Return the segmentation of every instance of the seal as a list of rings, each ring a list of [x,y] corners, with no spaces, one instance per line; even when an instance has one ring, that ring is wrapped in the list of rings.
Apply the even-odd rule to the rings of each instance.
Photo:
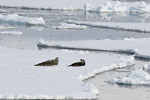
[[[35,65],[36,66],[51,66],[58,65],[59,59],[57,56],[56,58],[52,60],[48,60]]]
[[[67,67],[72,67],[70,66],[75,67],[85,66],[85,60],[84,59],[80,59],[80,61],[78,62],[73,63]]]

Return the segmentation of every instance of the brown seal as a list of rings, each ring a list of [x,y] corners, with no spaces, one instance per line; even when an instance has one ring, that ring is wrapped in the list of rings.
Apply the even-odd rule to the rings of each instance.
[[[35,65],[36,66],[51,66],[58,65],[59,59],[57,56],[56,58],[52,60],[48,60]]]
[[[85,60],[84,59],[80,59],[80,61],[78,62],[76,62],[68,66],[68,67],[73,66],[71,67],[76,67],[85,66]]]

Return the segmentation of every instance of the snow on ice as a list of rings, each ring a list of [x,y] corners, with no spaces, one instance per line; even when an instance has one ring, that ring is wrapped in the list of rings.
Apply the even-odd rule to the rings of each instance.
[[[134,84],[135,85],[150,85],[150,74],[146,72],[142,69],[139,69],[132,71],[125,76],[116,78],[113,78],[109,80],[108,81],[112,83],[123,84],[130,85]]]
[[[143,58],[150,59],[150,49],[149,45],[150,39],[148,38],[146,39],[133,39],[115,40],[91,40],[81,41],[63,42],[47,42],[43,40],[40,40],[38,44],[40,46],[49,46],[57,48],[79,49],[90,50],[103,50],[110,51],[121,52],[132,53],[137,57]],[[135,70],[131,72],[127,75],[122,77],[114,78],[110,79],[112,80],[108,80],[109,82],[114,83],[120,84],[133,85],[150,85],[150,77],[149,72],[148,74],[150,68],[150,64],[145,64],[147,65],[144,65],[143,69],[141,69]],[[103,69],[97,70],[99,69],[96,69],[89,73],[85,76],[83,78],[89,77],[91,74],[91,76],[98,71],[99,72],[103,71]],[[104,67],[104,70],[108,69],[106,68],[108,67]],[[83,77],[81,76],[80,76],[81,78]],[[70,45],[73,44],[75,45]]]
[[[8,15],[6,15],[0,14],[0,22],[11,24],[21,24],[34,25],[44,25],[45,23],[44,19],[42,17],[38,18],[31,18],[23,16],[20,16],[16,14]]]
[[[149,71],[150,73],[150,61],[149,63],[144,65],[143,68],[145,71]]]
[[[0,30],[7,29],[15,29],[16,27],[8,25],[0,25]]]
[[[86,29],[88,27],[86,26],[73,24],[64,23],[60,23],[60,26],[54,26],[51,28],[60,29]]]
[[[134,56],[113,56],[105,54],[100,54],[85,52],[81,49],[88,50],[101,50],[121,52],[134,53],[138,57],[146,58],[150,59],[150,49],[149,45],[150,39],[128,39],[124,40],[91,40],[81,41],[59,42],[47,42],[43,40],[40,40],[37,45],[40,46],[54,47],[57,48],[80,49],[81,52],[66,50],[44,51],[11,49],[0,47],[0,57],[2,58],[0,61],[0,84],[0,88],[1,92],[0,95],[0,99],[64,99],[96,99],[99,92],[93,85],[83,82],[83,80],[87,79],[94,76],[99,73],[117,68],[121,68],[129,66],[134,64]],[[84,0],[83,1],[79,0],[56,0],[52,1],[48,0],[44,0],[37,2],[37,0],[1,0],[1,6],[17,7],[28,8],[50,9],[73,10],[85,10],[91,12],[116,12],[139,13],[145,13],[150,12],[150,5],[143,2],[131,3],[122,3],[118,2],[116,3],[103,0],[94,0],[90,1]],[[92,26],[124,30],[144,32],[150,32],[149,27],[149,23],[139,23],[141,24],[133,23],[115,23],[111,22],[107,23],[101,22],[78,22],[68,21],[70,22],[54,27],[57,28],[68,28],[66,29],[74,28],[78,29],[82,27],[87,28],[87,26]],[[124,84],[131,84],[150,85],[150,75],[145,71],[143,69],[149,69],[149,64],[140,69],[131,72],[127,75],[122,77],[117,78],[113,78],[111,81],[115,83]],[[42,17],[38,18],[31,18],[15,14],[11,15],[6,15],[0,14],[0,22],[11,24],[44,25],[45,23]],[[48,67],[33,66],[36,64],[43,61],[50,59],[54,59],[55,57],[59,57],[59,62],[58,66]],[[72,67],[67,67],[70,63],[77,61],[82,58],[86,60],[86,66],[76,68]],[[12,31],[1,31],[0,34],[22,34],[22,32]]]
[[[149,44],[150,40],[149,38],[147,39],[133,39],[117,40],[89,40],[79,41],[63,42],[49,42],[42,40],[39,41],[37,45],[40,46],[44,46],[49,47],[47,46],[58,48],[68,48],[89,50],[103,50],[108,51],[123,52],[136,54],[134,55],[138,57],[150,59],[150,49]]]
[[[84,25],[94,27],[106,28],[113,29],[122,30],[129,31],[144,32],[150,33],[150,23],[122,23],[116,22],[118,23],[114,22],[89,22],[85,21],[87,22],[81,21],[68,21],[68,23],[70,23],[80,25]]]
[[[90,4],[85,4],[85,5],[84,7],[86,11],[93,12],[107,12],[111,13],[115,12],[119,12],[134,13],[145,13],[150,12],[150,4],[146,4],[145,2],[138,2],[130,3],[132,2],[128,3],[128,2],[123,3],[118,1],[116,2],[111,2],[109,1],[105,3],[106,4],[101,5],[98,7],[96,7]]]
[[[53,51],[46,51],[28,50],[10,49],[2,47],[0,47],[0,57],[3,58],[0,62],[0,69],[1,67],[0,74],[0,91],[1,89],[0,99],[23,99],[21,98],[28,99],[82,99],[96,99],[98,94],[98,90],[92,85],[87,83],[82,82],[83,79],[86,79],[93,76],[97,73],[98,73],[116,68],[121,68],[130,65],[134,64],[134,59],[131,55],[131,57],[123,56],[125,57],[116,56],[112,56],[104,54],[89,53],[87,52],[86,54],[82,53],[78,53],[70,52],[69,50],[64,52],[64,51],[59,50]],[[33,66],[36,64],[43,61],[50,59],[54,59],[56,56],[59,57],[59,64],[56,66],[51,67],[47,67]],[[85,59],[86,62],[86,66],[80,67],[66,67],[73,62],[77,61],[81,58]]]
[[[0,34],[13,35],[19,35],[24,34],[22,32],[18,31],[0,31]]]

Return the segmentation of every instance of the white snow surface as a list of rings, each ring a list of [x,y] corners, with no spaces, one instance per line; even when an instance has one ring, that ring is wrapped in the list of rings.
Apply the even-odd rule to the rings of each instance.
[[[22,32],[18,31],[0,31],[0,34],[13,35],[19,35],[24,34]]]
[[[0,14],[0,22],[8,23],[9,24],[21,24],[34,25],[44,25],[45,23],[44,19],[41,17],[37,18],[33,17],[33,18],[22,16],[16,15],[18,14],[6,15]]]
[[[0,92],[0,99],[96,99],[98,94],[98,90],[92,85],[87,83],[82,82],[83,79],[86,79],[93,76],[97,73],[103,72],[109,70],[111,70],[115,68],[119,68],[126,67],[126,66],[134,64],[134,58],[133,56],[129,57],[125,56],[124,57],[116,56],[112,56],[104,54],[100,54],[88,53],[87,51],[85,55],[83,52],[77,53],[71,52],[68,50],[64,51],[66,52],[60,50],[58,51],[46,51],[28,50],[10,49],[2,47],[0,47],[0,59],[1,57],[0,64]],[[47,67],[33,66],[36,64],[43,61],[50,59],[54,59],[55,57],[59,57],[59,64],[56,66],[51,67]],[[70,64],[76,61],[79,61],[80,57],[81,58],[85,59],[86,63],[86,65],[82,67],[66,67]]]
[[[150,40],[149,38],[147,39],[133,39],[117,40],[89,40],[77,41],[61,42],[48,42],[41,39],[38,43],[37,45],[40,46],[48,46],[58,48],[71,48],[78,49],[93,50],[97,50],[114,51],[119,52],[134,53],[136,57],[140,57],[150,59],[150,47],[149,42],[150,44]]]
[[[121,30],[129,31],[144,32],[150,33],[150,23],[126,23],[112,22],[89,22],[85,21],[87,22],[83,21],[68,21],[68,23],[71,23],[79,25],[84,25],[94,27],[107,28]]]
[[[141,69],[136,69],[138,70],[135,70],[129,73],[125,76],[116,78],[113,78],[107,81],[114,83],[120,84],[133,85],[131,84],[136,85],[150,85],[150,77],[149,73],[148,73]]]
[[[54,26],[51,28],[60,29],[86,29],[88,27],[86,26],[73,24],[64,23],[60,23],[60,26]]]

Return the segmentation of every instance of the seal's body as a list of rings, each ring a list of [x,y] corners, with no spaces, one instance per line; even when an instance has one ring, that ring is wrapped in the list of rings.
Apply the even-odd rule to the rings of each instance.
[[[80,61],[78,62],[76,62],[68,66],[68,67],[72,67],[70,66],[75,67],[85,66],[85,60],[84,59],[80,59]]]
[[[36,66],[51,66],[58,65],[59,59],[57,56],[56,58],[52,60],[48,60],[35,65]]]

